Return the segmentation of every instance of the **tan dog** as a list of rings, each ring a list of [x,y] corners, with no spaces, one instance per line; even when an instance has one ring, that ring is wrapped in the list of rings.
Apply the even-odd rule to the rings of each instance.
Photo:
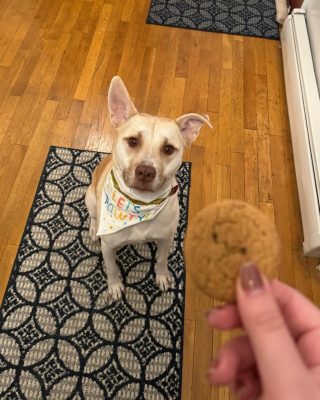
[[[195,114],[186,114],[174,120],[138,113],[120,77],[114,77],[111,82],[108,96],[108,100],[111,123],[116,132],[116,136],[111,157],[105,158],[94,171],[92,182],[86,193],[86,203],[90,217],[90,234],[93,240],[101,239],[101,246],[107,274],[109,294],[115,299],[120,299],[124,288],[116,262],[116,249],[127,244],[154,240],[157,244],[156,283],[164,291],[168,289],[172,283],[172,278],[168,270],[167,263],[168,254],[178,225],[179,208],[175,175],[181,165],[184,147],[195,140],[203,124],[207,123],[211,127],[208,117]]]

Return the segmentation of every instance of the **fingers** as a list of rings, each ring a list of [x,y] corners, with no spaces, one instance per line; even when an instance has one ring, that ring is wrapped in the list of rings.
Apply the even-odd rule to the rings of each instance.
[[[228,385],[237,396],[237,400],[253,400],[257,398],[261,391],[261,387],[259,377],[257,376],[255,362],[253,352],[247,336],[240,336],[233,339],[222,347],[208,374],[208,378],[211,383],[217,385]]]
[[[315,305],[299,292],[291,287],[277,280],[273,280],[271,283],[271,288],[280,307],[283,315],[290,330],[295,337],[298,337],[311,330],[320,329],[320,315],[319,308],[315,306]]]
[[[305,363],[309,367],[314,367],[320,365],[320,328],[318,328],[313,330],[309,331],[299,338],[297,343],[298,345],[299,351]]]
[[[285,320],[287,326],[294,337],[297,338],[312,330],[320,330],[320,313],[319,308],[300,293],[291,287],[275,279],[271,282],[270,287],[280,308]],[[231,329],[243,326],[242,325],[241,320],[236,305],[228,305],[220,309],[215,309],[211,310],[207,317],[210,326],[222,329]]]
[[[215,327],[221,329],[232,329],[241,326],[241,322],[240,318],[239,313],[235,305],[227,305],[222,308],[217,308],[210,310],[207,314],[207,319],[210,326]]]
[[[250,344],[247,336],[238,336],[227,343],[221,348],[208,373],[209,380],[214,384],[220,385],[229,384],[237,379],[239,373],[255,365],[255,361],[252,348]]]
[[[241,372],[238,376],[236,382],[231,385],[231,390],[235,393],[238,400],[256,400],[261,393],[261,386],[260,381],[254,369],[251,368]]]
[[[237,291],[238,307],[242,322],[248,334],[256,358],[257,366],[259,370],[264,387],[272,387],[276,390],[282,391],[284,383],[290,380],[298,379],[305,371],[305,367],[296,347],[272,292],[266,279],[261,276],[259,271],[254,265],[249,265],[241,268],[240,274],[240,278],[237,283]]]

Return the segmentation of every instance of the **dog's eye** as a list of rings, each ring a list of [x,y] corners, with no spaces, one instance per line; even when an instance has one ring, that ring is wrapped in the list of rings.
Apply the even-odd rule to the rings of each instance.
[[[127,141],[128,141],[129,146],[133,148],[134,147],[136,147],[139,143],[139,139],[134,137],[130,137]]]
[[[165,145],[163,149],[163,152],[167,155],[172,155],[174,153],[175,149],[172,145]]]

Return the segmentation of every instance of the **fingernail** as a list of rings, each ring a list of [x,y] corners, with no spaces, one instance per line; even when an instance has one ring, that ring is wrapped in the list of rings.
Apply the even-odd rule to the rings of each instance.
[[[240,270],[240,275],[242,288],[247,292],[249,293],[253,293],[255,292],[263,289],[263,283],[261,275],[259,270],[256,265],[252,263],[248,263],[248,264],[243,265]]]

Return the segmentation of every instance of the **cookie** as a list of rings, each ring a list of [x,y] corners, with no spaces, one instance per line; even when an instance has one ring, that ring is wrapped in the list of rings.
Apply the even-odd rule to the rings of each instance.
[[[194,281],[201,290],[211,297],[228,302],[235,302],[235,287],[240,268],[244,263],[254,262],[264,274],[270,278],[276,276],[280,255],[280,241],[274,225],[269,218],[256,208],[242,201],[232,200],[225,200],[210,205],[199,212],[189,226],[185,241],[185,254],[187,270]]]

